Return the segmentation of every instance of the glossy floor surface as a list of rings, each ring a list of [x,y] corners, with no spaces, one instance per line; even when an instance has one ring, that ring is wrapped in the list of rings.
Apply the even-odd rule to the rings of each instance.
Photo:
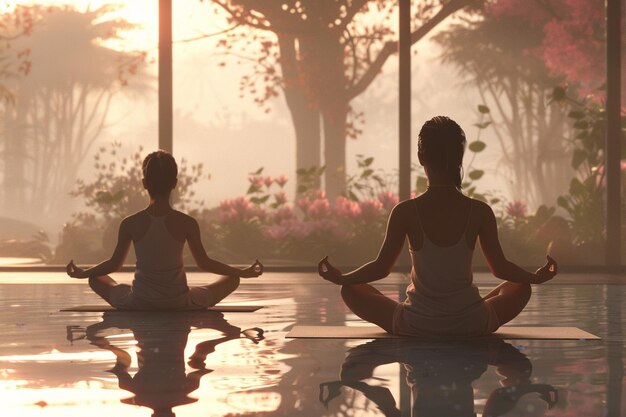
[[[337,287],[306,274],[274,273],[243,284],[226,302],[265,306],[255,313],[60,313],[59,308],[100,302],[83,281],[75,281],[58,274],[24,273],[0,276],[0,416],[203,416],[582,416],[626,416],[626,381],[624,377],[624,358],[626,285],[619,284],[623,277],[580,276],[563,278],[561,282],[537,287],[525,312],[510,324],[576,326],[602,337],[600,341],[480,341],[457,343],[429,343],[406,340],[286,340],[285,335],[294,324],[361,324],[342,304]],[[403,290],[403,276],[397,275],[380,282],[379,289],[396,298]],[[497,281],[477,273],[477,280],[482,293],[497,285]],[[201,283],[207,276],[190,273],[190,283]],[[122,273],[120,280],[127,283],[131,275]]]

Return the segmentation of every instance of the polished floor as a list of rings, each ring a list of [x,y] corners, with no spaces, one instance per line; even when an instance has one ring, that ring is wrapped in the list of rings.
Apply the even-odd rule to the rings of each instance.
[[[71,280],[61,274],[15,273],[0,275],[0,416],[92,416],[312,416],[561,416],[626,417],[624,359],[626,286],[623,277],[593,275],[557,277],[562,281],[536,288],[527,310],[511,324],[576,326],[603,337],[598,341],[505,341],[450,343],[427,343],[408,340],[286,340],[285,335],[294,324],[360,324],[357,318],[346,311],[339,298],[338,288],[310,274],[273,273],[245,283],[228,299],[229,303],[264,305],[257,313],[60,313],[59,308],[99,302],[84,281]],[[403,276],[396,275],[380,282],[379,289],[397,298],[403,289]],[[481,291],[487,291],[498,282],[482,274],[476,274]],[[207,278],[201,274],[189,274],[192,285]],[[122,273],[119,280],[128,282],[130,275]]]

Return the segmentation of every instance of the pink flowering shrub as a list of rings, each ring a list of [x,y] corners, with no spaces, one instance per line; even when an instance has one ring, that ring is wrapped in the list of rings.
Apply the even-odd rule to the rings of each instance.
[[[361,214],[361,209],[359,203],[356,201],[351,200],[342,196],[337,198],[334,208],[334,214],[341,219],[346,220],[354,220],[358,218]]]
[[[266,214],[265,210],[256,206],[246,197],[236,197],[238,198],[223,201],[219,206],[220,214],[220,220],[227,223],[242,222],[250,222],[256,220],[261,220],[265,218]]]
[[[527,207],[525,203],[519,200],[515,200],[506,204],[505,209],[506,214],[514,218],[524,218],[527,214]]]
[[[360,220],[367,223],[373,223],[377,221],[381,218],[383,214],[382,210],[383,206],[381,202],[377,200],[367,200],[359,202],[361,213]]]
[[[383,210],[391,210],[394,206],[398,204],[399,200],[398,196],[390,191],[384,191],[378,194],[378,199],[382,205]],[[411,198],[416,197],[413,192]]]
[[[377,197],[359,201],[340,196],[334,201],[330,201],[323,190],[310,189],[300,194],[292,204],[284,189],[289,179],[284,175],[274,177],[263,174],[262,168],[248,176],[249,186],[246,195],[221,202],[217,208],[205,211],[206,227],[211,230],[212,237],[207,235],[206,239],[214,242],[213,249],[217,251],[217,255],[236,262],[257,258],[288,260],[299,263],[314,263],[327,254],[333,256],[339,263],[355,264],[374,258],[383,235],[389,210],[398,202],[398,197],[390,191],[380,191]]]
[[[306,212],[305,211],[306,216],[312,219],[325,219],[330,215],[331,211],[330,205],[329,201],[325,198],[316,198],[311,201],[305,208]]]

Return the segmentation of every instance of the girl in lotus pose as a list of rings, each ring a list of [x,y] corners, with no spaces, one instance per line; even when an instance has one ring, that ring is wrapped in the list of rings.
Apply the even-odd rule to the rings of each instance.
[[[67,266],[67,274],[74,278],[88,278],[90,287],[101,297],[115,308],[130,310],[191,310],[204,309],[213,306],[230,294],[239,286],[240,278],[252,278],[262,274],[263,267],[258,260],[248,268],[238,269],[209,258],[202,244],[198,222],[193,218],[172,208],[169,201],[171,193],[177,183],[177,165],[172,155],[160,150],[147,155],[142,165],[144,187],[148,192],[150,200],[146,208],[124,219],[120,225],[117,245],[110,259],[86,270],[78,267],[71,260]],[[186,241],[198,266],[205,271],[221,275],[217,280],[210,284],[197,287],[188,287],[183,264],[183,248]],[[120,284],[107,275],[121,268],[132,243],[134,244],[137,259],[135,276],[132,286]]]
[[[418,143],[418,157],[425,170],[429,183],[427,191],[416,198],[399,203],[391,212],[386,235],[378,256],[375,260],[350,273],[344,274],[330,264],[327,257],[321,260],[318,266],[320,275],[325,279],[341,286],[341,294],[345,303],[357,316],[379,326],[389,333],[400,335],[442,338],[447,337],[470,337],[490,334],[517,316],[527,304],[531,295],[531,284],[540,284],[553,278],[557,272],[557,263],[547,256],[547,263],[534,273],[527,272],[505,258],[499,243],[495,216],[489,205],[461,194],[462,162],[466,141],[464,132],[458,124],[447,117],[437,116],[425,123],[420,131]],[[406,302],[399,303],[385,296],[368,283],[388,276],[407,239],[413,267]],[[471,266],[474,247],[477,239],[493,274],[504,282],[484,297],[480,296],[477,288],[473,283]]]

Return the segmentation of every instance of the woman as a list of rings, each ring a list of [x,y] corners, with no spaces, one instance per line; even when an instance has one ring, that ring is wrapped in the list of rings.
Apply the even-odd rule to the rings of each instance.
[[[263,267],[258,260],[248,268],[243,269],[235,268],[208,257],[202,244],[198,222],[190,216],[173,209],[170,204],[170,196],[177,183],[177,165],[172,155],[160,150],[147,155],[142,164],[143,184],[149,195],[149,203],[146,208],[124,219],[120,225],[117,245],[111,258],[87,270],[77,267],[71,260],[67,266],[67,274],[74,278],[88,278],[90,287],[101,297],[115,308],[129,310],[190,310],[205,309],[215,305],[239,287],[240,278],[252,278],[262,274]],[[183,249],[186,242],[198,266],[205,271],[221,275],[217,280],[204,286],[188,287],[183,264]],[[120,284],[107,275],[120,269],[128,253],[131,243],[134,244],[137,259],[135,277],[132,286]]]
[[[350,273],[343,274],[325,258],[318,265],[320,275],[325,279],[341,286],[342,299],[357,316],[379,326],[389,333],[397,335],[440,338],[451,337],[470,337],[490,334],[517,316],[527,304],[531,295],[531,284],[540,284],[553,278],[557,272],[557,263],[548,256],[547,263],[534,273],[529,273],[506,259],[499,244],[495,215],[486,203],[464,196],[461,192],[462,162],[466,141],[464,132],[456,122],[444,116],[437,116],[425,123],[420,131],[418,143],[418,160],[424,167],[429,183],[427,191],[419,197],[399,203],[391,212],[384,241],[378,256],[375,260]],[[389,274],[404,245],[407,237],[413,266],[406,302],[399,303],[387,297],[367,283],[384,278]],[[471,262],[475,244],[478,239],[493,275],[505,281],[482,299],[472,282]]]

